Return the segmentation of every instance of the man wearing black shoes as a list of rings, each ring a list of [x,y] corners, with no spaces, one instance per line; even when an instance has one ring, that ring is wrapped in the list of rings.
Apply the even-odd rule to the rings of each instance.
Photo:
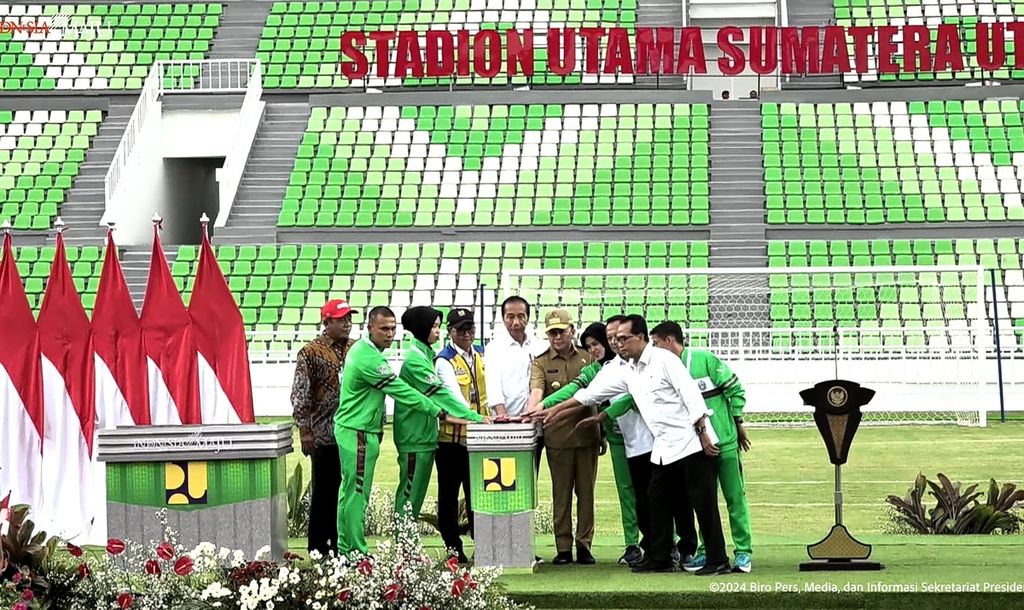
[[[626,316],[617,331],[620,355],[629,362],[627,366],[602,369],[587,388],[579,391],[570,399],[551,409],[556,415],[548,417],[548,424],[558,419],[557,411],[581,404],[595,404],[626,392],[631,394],[638,409],[654,436],[651,477],[648,489],[652,536],[651,550],[646,559],[634,568],[634,572],[672,572],[677,569],[671,555],[673,544],[673,517],[680,502],[679,493],[686,493],[694,509],[706,546],[707,564],[695,573],[699,575],[728,574],[730,570],[717,502],[715,462],[717,437],[709,423],[709,412],[697,385],[680,359],[670,352],[651,345],[645,320],[640,315]],[[622,415],[613,407],[577,423],[580,428]]]

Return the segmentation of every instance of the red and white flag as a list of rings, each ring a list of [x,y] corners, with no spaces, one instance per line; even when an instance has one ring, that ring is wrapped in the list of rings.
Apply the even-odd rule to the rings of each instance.
[[[191,320],[171,276],[169,267],[161,246],[157,226],[154,226],[154,234],[151,264],[141,315],[143,342],[148,359],[150,405],[153,424],[202,424],[197,371],[197,353],[191,330]]]
[[[44,415],[40,348],[37,327],[14,258],[11,236],[7,234],[4,239],[2,260],[0,264],[0,368],[0,428],[3,432],[0,444],[0,490],[10,490],[14,504],[30,504],[35,511],[40,507],[42,472],[42,441],[44,425]]]
[[[202,246],[190,303],[188,309],[192,322],[193,334],[198,350],[198,366],[203,423],[254,423],[252,388],[244,324],[240,311],[217,262],[204,224]]]
[[[57,233],[56,250],[38,319],[38,331],[40,340],[45,418],[43,445],[43,512],[53,525],[50,533],[70,538],[87,534],[94,516],[92,508],[92,462],[96,421],[94,357],[91,326],[76,289],[67,257],[62,233]]]
[[[119,425],[149,425],[151,421],[146,353],[143,346],[141,323],[124,278],[111,229],[108,233],[106,251],[92,318],[93,341],[95,350],[97,415],[100,428],[113,428]]]

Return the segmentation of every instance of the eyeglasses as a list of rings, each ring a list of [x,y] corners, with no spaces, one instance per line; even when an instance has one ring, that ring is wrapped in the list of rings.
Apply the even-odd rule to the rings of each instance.
[[[554,336],[561,336],[567,332],[567,329],[552,329],[547,331],[547,334]]]
[[[467,327],[452,329],[453,332],[460,335],[474,335],[476,330],[475,326],[469,326]]]
[[[629,334],[631,335],[617,335],[614,337],[617,342],[622,343],[626,343],[631,339],[639,337],[639,335]]]

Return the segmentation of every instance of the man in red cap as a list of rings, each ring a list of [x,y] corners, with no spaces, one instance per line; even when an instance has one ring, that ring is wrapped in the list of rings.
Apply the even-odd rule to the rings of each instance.
[[[316,550],[323,554],[337,550],[338,535],[336,518],[341,477],[339,455],[334,432],[333,418],[339,404],[342,371],[347,353],[354,341],[349,336],[354,312],[344,298],[327,301],[321,310],[323,333],[299,350],[291,398],[294,420],[299,430],[302,453],[311,458],[311,496],[308,535],[308,551]]]

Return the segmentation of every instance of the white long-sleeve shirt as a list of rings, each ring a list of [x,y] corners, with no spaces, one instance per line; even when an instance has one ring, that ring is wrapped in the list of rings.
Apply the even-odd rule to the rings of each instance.
[[[578,391],[573,398],[586,405],[595,405],[626,392],[631,394],[644,420],[654,437],[651,459],[654,464],[663,465],[672,463],[703,450],[695,425],[702,417],[711,415],[697,385],[680,359],[671,352],[648,344],[637,360],[624,367],[606,367],[600,371],[588,387]],[[711,425],[705,428],[714,443],[718,440]]]
[[[531,364],[534,358],[548,349],[548,343],[538,339],[527,329],[525,342],[521,344],[510,336],[503,326],[485,348],[484,360],[488,405],[493,412],[494,406],[504,404],[507,416],[516,416],[526,412],[530,391],[530,376]]]
[[[621,416],[616,420],[615,424],[622,435],[625,452],[627,458],[635,457],[649,453],[653,450],[653,435],[637,409],[630,409],[627,413]],[[616,355],[603,369],[616,367],[607,374],[625,375],[630,370],[630,363]],[[627,394],[622,394],[613,398],[610,402],[614,402]]]

